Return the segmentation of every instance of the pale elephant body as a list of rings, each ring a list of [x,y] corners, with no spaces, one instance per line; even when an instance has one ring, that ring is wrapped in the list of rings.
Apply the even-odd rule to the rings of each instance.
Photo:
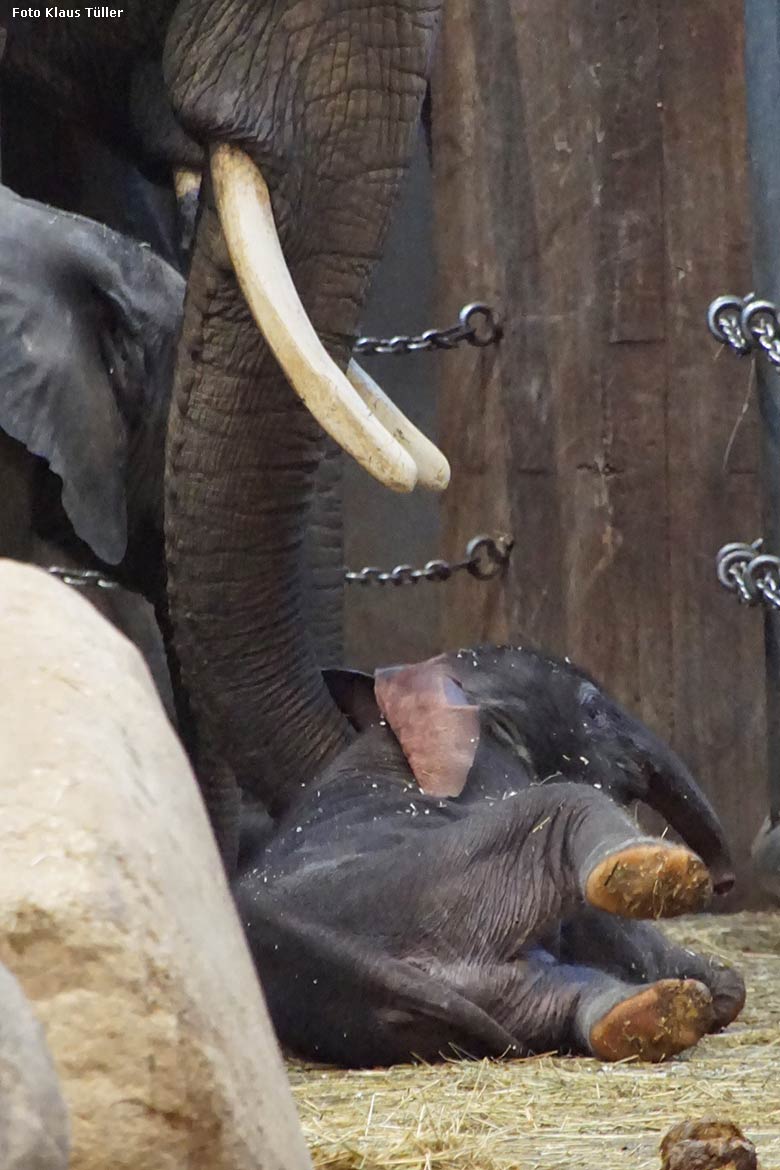
[[[709,862],[717,889],[731,886],[728,850],[717,820],[683,763],[576,668],[525,649],[485,647],[369,678],[334,677],[330,684],[362,732],[354,744],[310,783],[291,791],[284,813],[258,844],[237,885],[238,902],[281,1041],[301,1055],[350,1065],[384,1063],[464,1052],[479,1056],[522,1055],[556,1049],[625,1057],[635,1050],[593,1033],[602,1019],[667,981],[707,988],[692,1012],[692,1030],[675,1034],[672,1051],[729,1022],[741,1008],[745,989],[737,973],[670,944],[647,924],[614,918],[603,909],[646,918],[699,907],[682,889],[668,889],[651,903],[612,905],[593,895],[588,876],[604,858],[631,848],[656,849],[614,805],[638,798],[671,812],[672,826],[696,842]],[[637,1041],[635,1053],[652,1057],[669,1053]]]

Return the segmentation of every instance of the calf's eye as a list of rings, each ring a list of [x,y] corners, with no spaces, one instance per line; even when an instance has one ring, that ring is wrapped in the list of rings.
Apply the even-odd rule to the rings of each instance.
[[[607,722],[607,713],[603,699],[597,689],[590,685],[586,685],[581,688],[580,695],[580,705],[583,712],[589,719],[600,724]]]

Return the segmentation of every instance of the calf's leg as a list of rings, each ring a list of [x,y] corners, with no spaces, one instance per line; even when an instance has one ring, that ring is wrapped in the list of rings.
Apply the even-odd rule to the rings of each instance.
[[[418,837],[392,853],[392,863],[378,855],[360,878],[353,874],[348,885],[338,874],[334,880],[340,888],[326,890],[319,877],[310,892],[323,915],[341,914],[351,930],[405,940],[408,953],[441,953],[443,945],[464,960],[491,954],[508,961],[550,925],[572,914],[583,903],[629,918],[670,917],[703,908],[712,891],[705,864],[685,847],[641,835],[630,818],[599,790],[565,783],[532,787],[507,800],[481,806],[462,819],[428,835],[424,850]]]
[[[535,947],[517,962],[467,967],[455,964],[441,970],[440,978],[463,996],[479,1006],[506,1030],[516,1036],[522,1047],[536,1053],[559,1051],[592,1055],[609,1062],[634,1057],[651,1061],[662,1061],[696,1044],[712,1026],[713,1004],[707,987],[693,979],[665,979],[637,986],[596,968],[572,963],[562,963],[541,947]]]
[[[713,1003],[713,1030],[723,1029],[738,1016],[745,1002],[745,984],[738,971],[713,957],[699,954],[674,943],[651,923],[621,920],[591,907],[583,907],[561,926],[550,948],[561,962],[589,965],[620,979],[636,984],[668,979],[695,980],[709,988]]]
[[[302,916],[291,900],[270,897],[265,891],[239,884],[235,896],[279,1041],[297,1055],[349,1067],[388,1065],[419,1059],[430,1061],[446,1056],[498,1057],[528,1055],[512,1035],[487,1013],[434,974],[368,945],[365,941]]]

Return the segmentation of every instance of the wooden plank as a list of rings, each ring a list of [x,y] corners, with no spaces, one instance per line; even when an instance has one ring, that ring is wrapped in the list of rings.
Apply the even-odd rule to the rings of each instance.
[[[449,355],[442,361],[441,438],[454,466],[453,487],[443,501],[444,548],[457,548],[473,532],[508,525],[518,542],[504,585],[480,586],[463,580],[442,594],[443,644],[526,638],[579,661],[684,752],[731,826],[744,869],[749,834],[763,797],[760,629],[714,586],[713,557],[721,543],[757,530],[756,429],[750,417],[740,430],[724,471],[724,452],[742,404],[745,367],[716,355],[702,324],[707,302],[723,289],[748,287],[740,49],[732,4],[708,0],[697,7],[612,0],[585,6],[574,0],[448,0],[433,92],[434,166],[440,284],[438,316],[445,320],[467,295],[485,297],[506,313],[506,336],[499,351]],[[748,762],[750,782],[735,803],[733,779],[737,759]]]
[[[442,548],[455,549],[477,531],[510,528],[523,538],[504,587],[478,585],[463,576],[450,584],[442,601],[445,644],[467,644],[489,634],[496,638],[509,634],[507,603],[521,590],[526,612],[535,612],[534,626],[550,631],[560,629],[564,616],[560,595],[538,584],[561,579],[561,566],[556,527],[551,532],[548,517],[557,510],[554,473],[554,431],[546,388],[544,337],[537,327],[540,289],[530,170],[525,157],[523,96],[517,67],[515,21],[507,3],[493,3],[481,13],[479,4],[457,0],[446,8],[438,70],[433,89],[434,171],[438,223],[440,295],[438,316],[446,320],[463,300],[475,297],[497,305],[512,305],[501,349],[445,355],[441,358],[440,437],[444,450],[453,455],[453,480],[443,512]],[[515,391],[516,422],[507,443],[508,386]],[[525,359],[530,375],[515,385],[513,375]],[[503,238],[508,217],[514,222],[508,241]],[[538,506],[523,508],[530,496]],[[513,509],[524,509],[521,521]]]
[[[711,554],[727,540],[760,532],[759,494],[756,475],[759,445],[754,412],[727,461],[726,451],[748,387],[749,371],[729,360],[713,361],[701,334],[701,314],[711,296],[734,287],[746,292],[751,278],[747,207],[741,7],[724,0],[709,0],[684,7],[667,0],[662,7],[666,227],[668,280],[669,488],[674,507],[670,516],[670,560],[674,658],[674,723],[676,743],[706,778],[743,862],[766,806],[763,671],[760,616],[739,611],[712,588]]]

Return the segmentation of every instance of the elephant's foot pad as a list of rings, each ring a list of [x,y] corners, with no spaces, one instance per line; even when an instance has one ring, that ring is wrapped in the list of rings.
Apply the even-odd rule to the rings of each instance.
[[[617,1061],[632,1057],[651,1062],[663,1061],[693,1046],[710,1030],[713,1020],[712,1000],[708,988],[695,980],[662,980],[614,1006],[590,1031],[590,1044],[593,1055],[605,1061]]]
[[[585,895],[590,905],[608,912],[630,918],[666,918],[699,911],[707,904],[712,893],[711,879],[703,862],[685,847],[668,844],[658,841],[628,845],[598,862],[587,879]]]

